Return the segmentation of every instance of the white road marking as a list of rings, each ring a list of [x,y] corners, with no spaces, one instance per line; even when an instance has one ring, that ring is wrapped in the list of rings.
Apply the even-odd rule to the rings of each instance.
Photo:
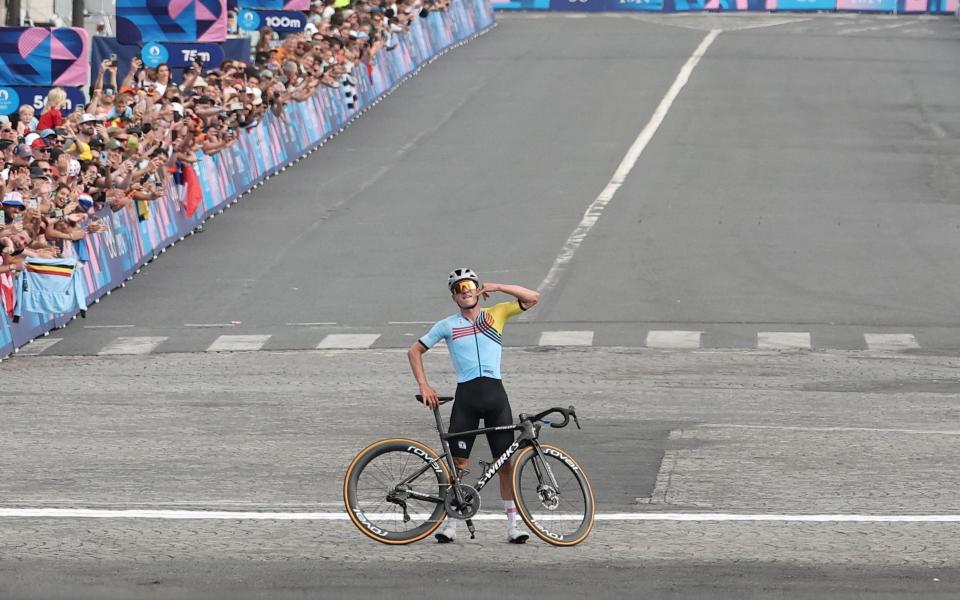
[[[36,356],[42,353],[61,341],[62,341],[62,338],[47,338],[34,339],[32,342],[19,350],[18,355],[23,356]]]
[[[598,196],[587,208],[581,220],[570,235],[538,289],[542,294],[556,286],[566,267],[572,260],[575,254],[637,162],[640,156],[664,120],[673,103],[688,81],[691,74],[709,47],[722,31],[714,28],[704,38],[683,66],[669,89],[654,112],[650,120],[641,131],[630,147],[608,183]]]
[[[906,434],[917,435],[935,435],[960,436],[960,430],[931,430],[900,428],[883,428],[849,427],[838,426],[832,427],[790,426],[737,424],[715,424],[702,424],[698,427],[706,428],[760,429],[819,432],[836,432],[840,433],[853,432]]]
[[[905,22],[901,22],[878,26],[859,28],[849,28],[840,30],[836,33],[840,35],[844,35],[869,32],[892,29],[912,25],[919,24],[915,21],[909,21]]]
[[[592,346],[594,333],[593,331],[546,331],[541,333],[539,341],[539,346]]]
[[[651,348],[674,349],[698,349],[701,345],[702,331],[657,330],[653,330],[648,332],[646,339],[646,346]]]
[[[134,355],[149,354],[164,341],[168,339],[166,336],[138,336],[134,337],[120,337],[116,338],[100,351],[97,355]]]
[[[738,31],[771,27],[798,23],[812,20],[812,18],[788,18],[784,19],[773,19],[769,21],[760,23],[755,23],[746,25],[729,27],[724,27],[723,31]]]
[[[304,520],[327,521],[349,521],[348,515],[343,512],[279,512],[257,511],[112,509],[0,508],[0,518],[44,518],[65,519],[88,518],[113,519],[208,520],[270,520],[285,521]],[[651,512],[632,513],[597,513],[594,519],[598,521],[683,521],[706,522],[801,522],[824,523],[850,522],[861,523],[960,523],[960,514],[786,514],[764,513],[664,513]],[[536,514],[536,519],[545,521],[568,520],[579,517],[567,514]],[[505,519],[505,515],[490,513],[473,516],[474,521],[501,521]],[[398,516],[394,513],[366,515],[371,519],[394,518]],[[425,514],[413,514],[414,518],[425,519]]]
[[[317,349],[336,348],[341,349],[358,348],[369,348],[380,336],[380,334],[329,334],[318,344]]]
[[[757,335],[757,348],[767,350],[782,350],[811,349],[811,344],[810,333],[806,332],[759,332]]]
[[[269,335],[221,335],[206,350],[210,352],[256,351],[261,349],[266,342],[271,336]]]
[[[870,350],[893,351],[900,351],[919,348],[919,345],[914,335],[910,334],[877,334],[865,333],[864,336],[867,346]]]

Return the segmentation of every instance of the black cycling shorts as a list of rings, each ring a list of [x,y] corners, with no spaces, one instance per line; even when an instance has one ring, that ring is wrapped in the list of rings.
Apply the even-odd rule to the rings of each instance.
[[[454,433],[478,429],[480,419],[484,420],[484,427],[493,427],[513,424],[512,412],[506,392],[500,379],[479,377],[457,385],[450,421],[449,433]],[[514,442],[514,430],[504,430],[486,434],[494,459],[498,458]],[[454,457],[469,458],[476,435],[449,440],[451,452]]]

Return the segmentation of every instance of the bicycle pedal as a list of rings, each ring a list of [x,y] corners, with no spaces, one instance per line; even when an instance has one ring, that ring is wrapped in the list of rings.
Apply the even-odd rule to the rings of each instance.
[[[482,473],[486,473],[486,472],[492,465],[493,464],[482,460],[478,460],[478,462],[481,467],[481,469]]]

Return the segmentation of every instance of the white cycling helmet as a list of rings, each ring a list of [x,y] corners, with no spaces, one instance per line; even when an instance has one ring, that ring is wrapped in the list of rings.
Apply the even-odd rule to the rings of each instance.
[[[465,268],[457,268],[450,273],[448,277],[448,289],[452,292],[455,284],[459,281],[466,279],[474,281],[479,288],[480,284],[480,281],[478,276],[472,269],[463,267]]]

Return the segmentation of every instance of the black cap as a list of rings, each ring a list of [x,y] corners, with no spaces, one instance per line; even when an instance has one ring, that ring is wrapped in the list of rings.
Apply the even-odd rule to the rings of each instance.
[[[41,168],[37,167],[30,167],[30,179],[37,178],[44,178],[48,176]]]

